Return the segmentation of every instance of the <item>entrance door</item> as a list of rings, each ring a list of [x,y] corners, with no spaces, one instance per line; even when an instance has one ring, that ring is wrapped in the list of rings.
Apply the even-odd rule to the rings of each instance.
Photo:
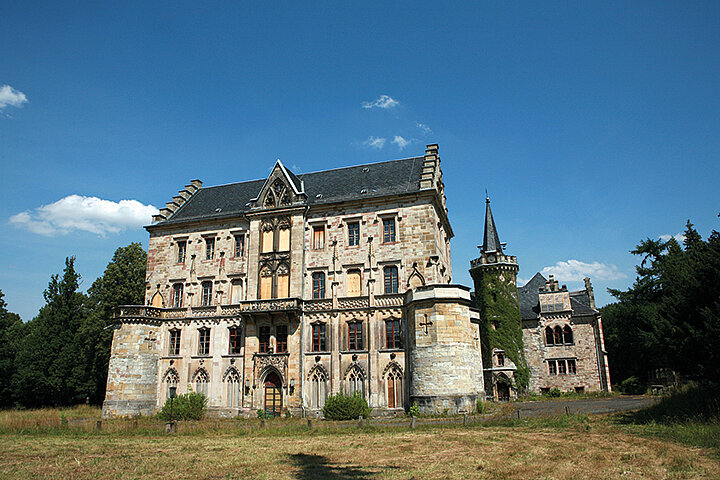
[[[510,399],[510,389],[508,385],[506,383],[502,382],[498,382],[496,386],[498,395],[498,400],[503,401],[509,401]]]
[[[267,416],[279,416],[281,411],[282,403],[281,381],[279,377],[275,372],[270,372],[265,379],[265,411]]]

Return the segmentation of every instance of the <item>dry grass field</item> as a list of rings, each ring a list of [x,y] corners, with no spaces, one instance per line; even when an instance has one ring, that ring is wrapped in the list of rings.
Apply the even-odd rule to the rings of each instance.
[[[709,478],[720,478],[720,464],[711,452],[661,439],[635,435],[601,417],[576,416],[482,425],[427,426],[416,429],[371,427],[317,428],[311,431],[299,420],[275,420],[260,430],[257,421],[210,421],[181,425],[177,434],[167,435],[160,433],[161,425],[149,419],[104,422],[101,432],[92,431],[95,416],[93,410],[62,412],[49,410],[42,414],[27,412],[1,412],[0,417],[0,479],[316,479],[521,479]],[[93,414],[84,425],[72,420],[89,413]]]

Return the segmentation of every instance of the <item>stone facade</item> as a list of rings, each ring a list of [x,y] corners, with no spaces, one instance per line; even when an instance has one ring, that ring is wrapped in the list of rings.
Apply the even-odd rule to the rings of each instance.
[[[437,145],[429,145],[423,157],[296,176],[279,162],[266,180],[206,188],[195,179],[161,211],[148,228],[150,234],[145,305],[119,308],[104,414],[129,415],[161,408],[172,385],[179,394],[198,390],[208,395],[210,411],[218,415],[253,415],[259,407],[275,414],[288,411],[294,414],[319,415],[327,395],[340,392],[362,394],[378,414],[403,412],[416,400],[427,410],[469,411],[482,391],[482,371],[476,313],[471,312],[467,288],[449,285],[452,281],[450,242],[453,233],[448,219]],[[419,314],[432,323],[430,336],[416,341],[416,318]],[[136,346],[149,334],[154,335],[153,351]],[[432,365],[443,358],[446,362],[431,381]],[[141,348],[143,357],[132,358],[132,347]]]

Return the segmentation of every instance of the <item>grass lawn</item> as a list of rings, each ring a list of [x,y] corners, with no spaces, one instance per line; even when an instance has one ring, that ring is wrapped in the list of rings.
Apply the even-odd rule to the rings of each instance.
[[[109,422],[100,433],[71,428],[7,428],[0,432],[0,478],[15,479],[196,479],[465,479],[469,478],[508,479],[541,478],[545,479],[686,478],[720,478],[720,464],[711,451],[677,443],[661,437],[641,435],[604,417],[569,416],[558,418],[463,426],[429,426],[411,430],[404,428],[354,428],[308,430],[298,421],[276,420],[263,430],[236,423],[209,424],[193,429],[182,426],[176,435],[159,434],[157,425],[142,422],[133,429],[118,428],[122,424]]]

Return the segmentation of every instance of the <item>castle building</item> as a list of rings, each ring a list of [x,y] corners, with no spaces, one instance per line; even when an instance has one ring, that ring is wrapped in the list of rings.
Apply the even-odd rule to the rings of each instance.
[[[517,260],[503,252],[488,202],[482,255],[470,264],[477,290],[475,302],[468,287],[452,283],[450,240],[454,234],[449,219],[437,145],[428,145],[423,156],[297,175],[278,161],[266,179],[206,187],[195,179],[168,202],[148,227],[149,241],[145,305],[120,306],[116,315],[103,416],[150,415],[163,406],[174,386],[178,394],[198,391],[207,396],[210,413],[223,416],[254,415],[259,408],[270,414],[319,415],[330,393],[361,394],[377,414],[397,414],[416,404],[423,413],[471,412],[487,392],[493,399],[508,399],[517,392],[517,380],[529,375],[532,391],[551,387],[599,390],[607,379],[607,360],[598,359],[600,375],[592,376],[590,362],[602,349],[602,332],[598,313],[581,294],[567,294],[572,310],[555,310],[556,285],[551,282],[541,290],[536,277],[518,293],[516,286]],[[545,327],[563,329],[566,324],[574,328],[570,343],[545,344]],[[494,344],[494,329],[517,328],[514,346]]]
[[[470,411],[484,394],[477,311],[472,308],[469,288],[452,284],[450,243],[453,233],[448,217],[437,145],[428,145],[424,156],[296,175],[278,161],[267,179],[207,187],[195,179],[167,204],[146,228],[150,232],[145,305],[120,307],[114,334],[103,413],[107,416],[151,414],[164,404],[172,386],[179,392],[198,391],[208,396],[210,410],[219,415],[253,415],[258,408],[274,415],[285,413],[316,415],[330,393],[361,394],[378,413],[402,412],[414,403],[424,411]]]

